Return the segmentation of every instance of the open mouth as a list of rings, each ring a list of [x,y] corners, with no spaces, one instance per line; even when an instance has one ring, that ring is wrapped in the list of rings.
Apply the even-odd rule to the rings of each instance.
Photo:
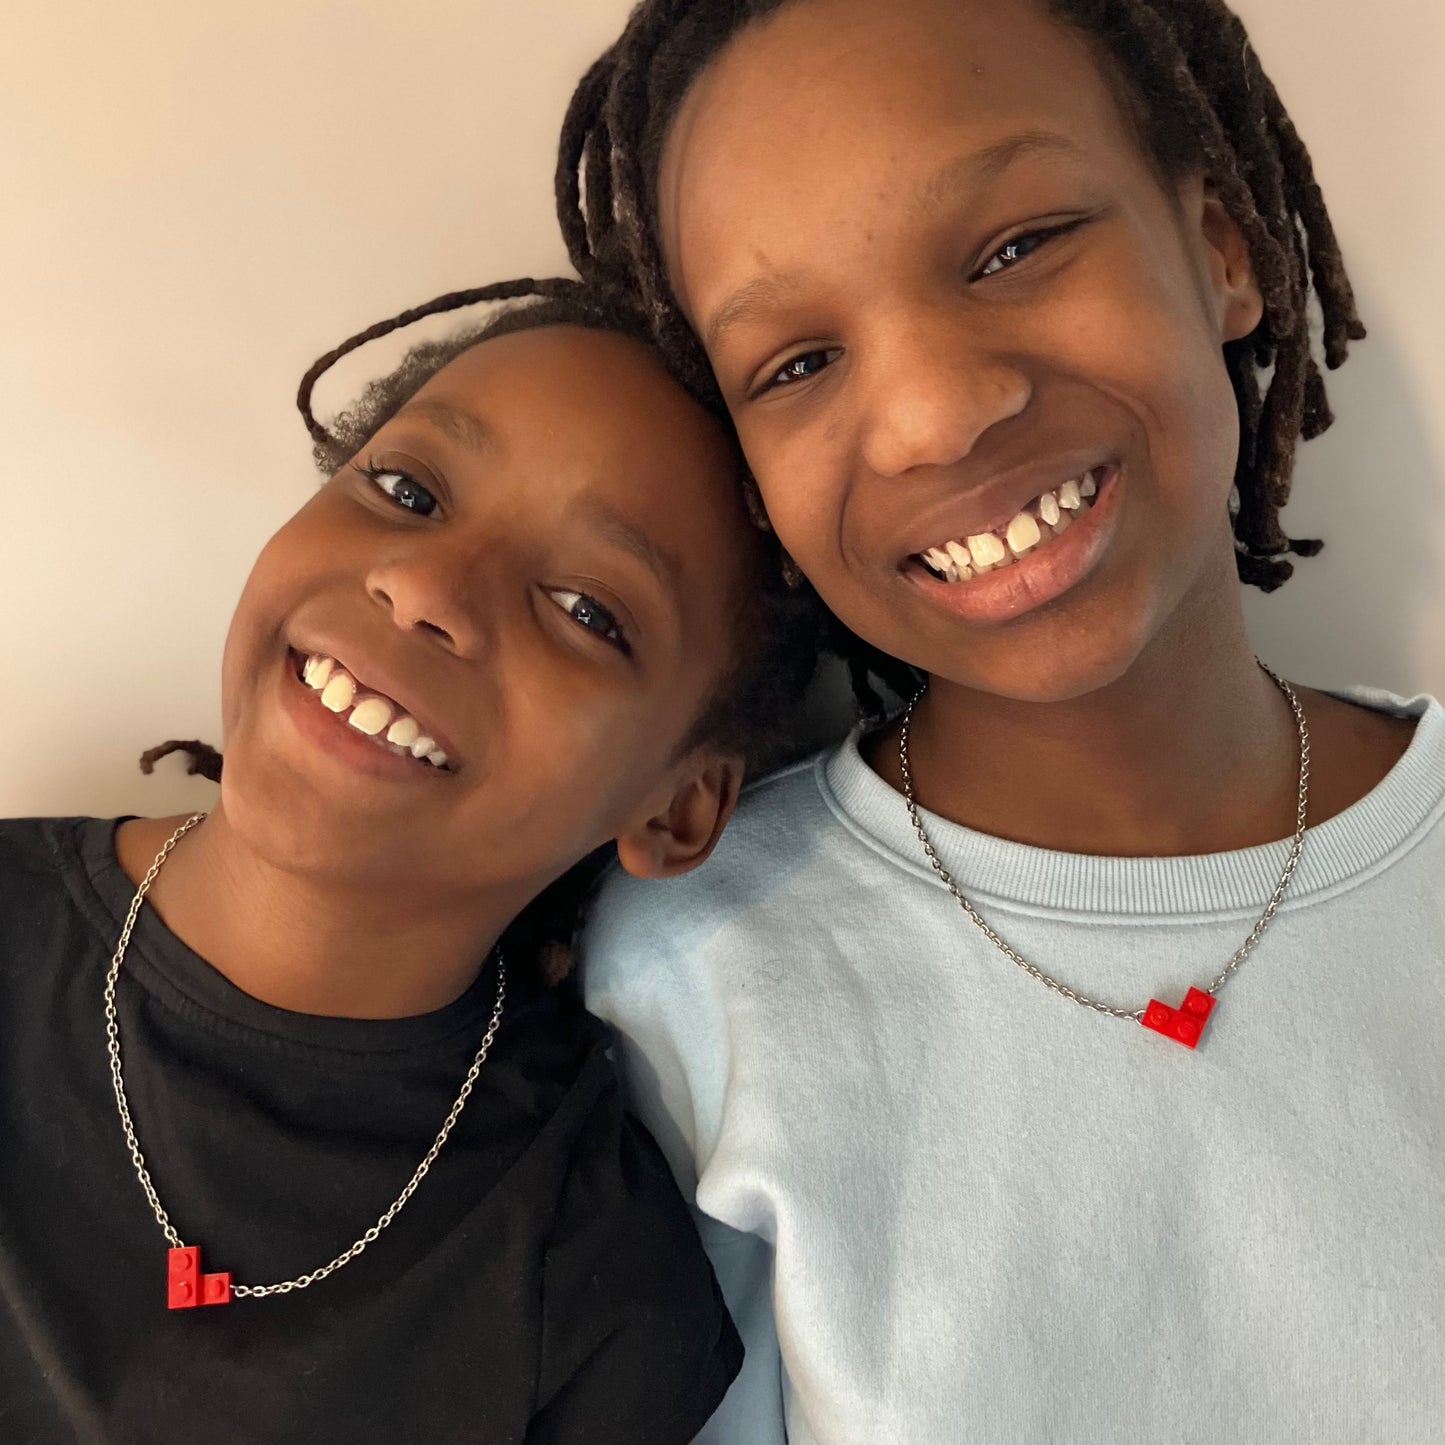
[[[387,695],[368,687],[331,656],[319,653],[303,654],[291,648],[291,663],[296,678],[314,693],[319,704],[376,747],[395,756],[412,760],[418,765],[445,772],[452,771],[447,755],[423,724]]]
[[[1061,535],[1090,511],[1100,489],[1106,485],[1114,469],[1109,464],[1090,469],[1035,498],[1001,527],[983,533],[940,541],[913,557],[936,580],[949,584],[962,584],[1011,566],[1024,558],[1047,549]]]

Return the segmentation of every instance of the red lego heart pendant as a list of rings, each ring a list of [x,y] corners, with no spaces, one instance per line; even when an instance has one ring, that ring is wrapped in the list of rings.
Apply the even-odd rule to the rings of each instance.
[[[201,1305],[226,1305],[232,1301],[232,1277],[229,1273],[203,1275],[201,1271],[201,1254],[199,1246],[170,1248],[168,1260],[168,1305],[170,1309],[192,1308]]]
[[[1196,1047],[1217,1000],[1211,995],[1191,986],[1180,1008],[1175,1009],[1157,1000],[1151,1000],[1141,1020],[1143,1025],[1192,1049]]]

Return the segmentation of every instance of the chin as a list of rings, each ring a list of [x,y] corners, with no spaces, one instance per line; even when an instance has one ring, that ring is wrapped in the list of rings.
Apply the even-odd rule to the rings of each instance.
[[[391,819],[388,825],[353,809],[345,812],[319,790],[314,780],[272,764],[264,757],[253,759],[243,744],[228,748],[221,786],[221,805],[229,828],[251,853],[279,871],[321,879],[357,881],[396,879],[398,852],[405,848]]]
[[[1175,566],[1146,565],[1118,551],[1092,577],[1055,600],[998,625],[940,624],[938,616],[914,615],[912,628],[890,641],[906,650],[902,654],[937,680],[963,689],[1023,703],[1055,704],[1073,702],[1112,687],[1131,670],[1181,610],[1189,608],[1190,588],[1177,586],[1179,577],[1192,577],[1191,559],[1174,558]]]
[[[1098,659],[1081,658],[1061,652],[1052,655],[1043,651],[1023,666],[1016,664],[986,669],[974,665],[936,670],[931,675],[936,679],[970,690],[1023,703],[1055,704],[1073,701],[1108,688],[1127,672],[1138,653]]]
[[[996,636],[938,651],[926,666],[931,677],[969,690],[1024,703],[1053,704],[1071,702],[1113,686],[1134,666],[1154,635],[1153,618],[1136,612],[1128,625],[1106,624],[1083,615],[1040,617],[1014,637]],[[1116,617],[1128,609],[1111,609]]]

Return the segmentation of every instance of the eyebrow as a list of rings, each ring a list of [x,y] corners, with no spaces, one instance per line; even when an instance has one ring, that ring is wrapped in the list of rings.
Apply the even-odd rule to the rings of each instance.
[[[1061,134],[1045,131],[1032,131],[1009,136],[981,150],[950,161],[920,187],[925,203],[937,206],[967,187],[977,187],[993,182],[1018,160],[1032,156],[1052,156],[1079,161],[1087,159],[1079,146]],[[759,275],[737,288],[718,309],[704,329],[704,346],[710,351],[724,331],[765,314],[786,303],[804,287],[803,273],[793,271]]]
[[[738,287],[719,308],[707,325],[704,337],[704,345],[709,351],[724,331],[785,303],[802,288],[802,275],[794,271],[760,275]]]
[[[500,451],[500,443],[496,433],[487,423],[473,413],[438,398],[423,398],[410,401],[397,412],[397,417],[418,416],[431,422],[453,440],[473,451]]]
[[[642,528],[625,515],[606,503],[596,499],[585,499],[578,504],[583,519],[594,528],[603,540],[630,554],[650,569],[670,593],[681,593],[684,572],[680,562],[673,552],[658,543]]]
[[[1062,134],[1048,131],[1029,131],[1006,137],[979,151],[969,153],[946,164],[920,188],[925,202],[936,205],[954,197],[961,189],[986,185],[996,180],[1019,160],[1036,157],[1083,161],[1088,158],[1078,145]]]

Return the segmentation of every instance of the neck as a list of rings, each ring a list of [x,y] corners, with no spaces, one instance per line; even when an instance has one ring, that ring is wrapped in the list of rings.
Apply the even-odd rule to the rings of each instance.
[[[147,896],[170,930],[240,989],[267,1004],[299,1013],[366,1019],[400,1018],[431,1012],[453,1001],[474,982],[500,935],[517,911],[516,901],[471,891],[463,899],[411,890],[376,888],[375,879],[350,887],[276,867],[247,847],[219,806],[172,852]],[[129,822],[117,834],[117,855],[125,872],[137,883],[181,819]]]
[[[1236,586],[1212,589],[1213,599],[1186,601],[1128,670],[1113,683],[1079,697],[1055,703],[1021,702],[935,680],[915,711],[910,741],[911,769],[919,804],[953,821],[993,835],[1059,851],[1126,856],[1163,856],[1227,851],[1287,837],[1293,831],[1298,779],[1298,733],[1286,700],[1253,659]],[[895,787],[900,783],[896,725],[879,738],[870,761]]]

